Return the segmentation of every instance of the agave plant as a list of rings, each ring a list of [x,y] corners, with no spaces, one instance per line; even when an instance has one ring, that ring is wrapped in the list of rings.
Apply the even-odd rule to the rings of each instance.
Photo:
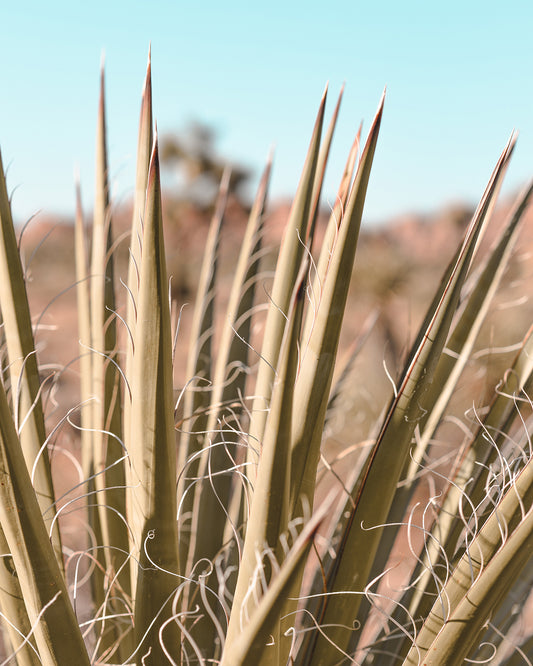
[[[262,235],[271,165],[264,170],[235,265],[230,296],[221,326],[215,315],[219,253],[229,178],[225,172],[206,244],[193,317],[185,386],[174,386],[174,347],[183,344],[170,298],[165,259],[157,135],[153,130],[150,63],[143,92],[128,274],[117,281],[108,176],[103,73],[98,120],[94,217],[88,244],[79,197],[76,220],[76,260],[79,321],[81,400],[47,433],[43,400],[50,383],[40,377],[25,282],[3,171],[0,164],[0,302],[5,361],[0,389],[0,529],[4,566],[0,568],[0,604],[7,664],[248,664],[313,666],[355,663],[462,664],[467,658],[494,663],[532,663],[532,633],[518,631],[532,580],[533,493],[531,435],[532,335],[528,332],[513,363],[503,375],[490,404],[477,411],[443,474],[430,470],[431,449],[458,383],[465,375],[480,328],[507,267],[533,187],[526,188],[495,245],[481,262],[474,260],[515,145],[514,134],[505,147],[461,243],[444,274],[399,376],[366,444],[350,442],[355,452],[340,474],[327,461],[328,439],[341,396],[358,377],[353,362],[364,347],[364,334],[344,366],[336,361],[367,189],[383,111],[382,99],[361,153],[359,132],[351,148],[321,246],[315,243],[321,188],[342,94],[323,137],[326,92],[321,103],[271,283],[261,273]],[[75,411],[80,416],[81,482],[68,497],[55,498],[48,447],[57,429],[69,427]],[[396,594],[384,592],[382,581],[407,525],[413,572]],[[83,512],[88,536],[86,546],[65,560],[59,525],[66,510]],[[428,498],[420,526],[413,519],[413,504],[423,482],[438,475],[440,491]],[[79,594],[83,582],[90,586],[90,619],[82,619]]]

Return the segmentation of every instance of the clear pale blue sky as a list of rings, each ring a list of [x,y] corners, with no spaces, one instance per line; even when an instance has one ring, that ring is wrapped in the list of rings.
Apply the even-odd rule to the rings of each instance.
[[[365,213],[370,223],[407,210],[432,211],[450,200],[476,202],[513,127],[521,132],[504,190],[510,193],[533,174],[533,4],[531,0],[422,2],[384,0],[251,2],[237,1],[94,0],[86,3],[49,0],[2,4],[0,38],[3,60],[0,76],[0,145],[16,218],[21,221],[37,211],[71,213],[73,209],[73,173],[76,163],[80,167],[85,208],[92,203],[94,146],[100,58],[105,49],[111,177],[115,196],[121,201],[132,192],[139,106],[149,41],[152,45],[154,106],[160,134],[178,129],[196,117],[220,130],[219,152],[255,168],[254,186],[272,143],[276,146],[272,196],[291,194],[296,187],[320,97],[327,80],[330,84],[329,111],[344,80],[346,90],[326,186],[326,197],[332,200],[349,147],[361,119],[367,132],[384,86],[388,85],[384,117]]]

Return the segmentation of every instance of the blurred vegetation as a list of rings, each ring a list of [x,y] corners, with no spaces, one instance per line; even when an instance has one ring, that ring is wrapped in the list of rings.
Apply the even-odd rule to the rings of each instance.
[[[224,170],[229,168],[231,172],[229,186],[229,192],[241,199],[244,194],[244,189],[250,179],[251,171],[243,165],[232,163],[218,153],[216,148],[217,134],[215,129],[197,120],[191,122],[180,132],[163,136],[161,140],[161,153],[160,157],[163,169],[171,169],[175,178],[174,186],[168,195],[177,201],[183,200],[205,209],[213,206]]]

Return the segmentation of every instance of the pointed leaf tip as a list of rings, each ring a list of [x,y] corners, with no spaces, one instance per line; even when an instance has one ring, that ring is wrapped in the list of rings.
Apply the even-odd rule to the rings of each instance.
[[[387,90],[387,86],[385,86],[382,93],[379,104],[378,105],[378,113],[380,113],[381,114],[383,109],[386,95]]]
[[[151,98],[151,57],[150,53],[149,53],[145,79],[143,87],[142,96],[143,101],[149,102],[148,98]]]
[[[518,132],[514,129],[513,129],[501,154],[498,162],[507,162],[510,158],[511,155],[515,147],[518,137]]]
[[[149,46],[148,56],[147,67],[146,78],[147,82],[149,79],[151,82],[151,42]]]

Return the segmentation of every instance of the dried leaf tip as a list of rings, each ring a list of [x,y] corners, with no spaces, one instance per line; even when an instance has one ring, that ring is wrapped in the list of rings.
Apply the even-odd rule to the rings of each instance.
[[[329,82],[327,82],[325,86],[323,94],[321,99],[321,103],[320,105],[322,108],[325,104],[327,97],[328,90],[329,86]]]
[[[145,80],[143,90],[143,98],[147,97],[147,91],[151,96],[151,42],[149,46],[147,66]]]
[[[371,126],[369,134],[369,138],[373,136],[379,129],[383,113],[385,97],[386,93],[386,87],[385,87],[379,102],[378,107]],[[364,149],[365,151],[368,147],[368,139]]]
[[[507,144],[506,148],[509,152],[510,153],[513,151],[517,141],[518,140],[519,132],[515,127],[512,131]]]
[[[313,131],[313,137],[316,132],[321,132],[325,111],[326,102],[328,89],[328,85],[327,83],[321,99],[317,115],[316,117],[315,124]]]
[[[378,109],[377,114],[381,114],[383,109],[387,90],[387,86],[385,85],[378,105]]]

